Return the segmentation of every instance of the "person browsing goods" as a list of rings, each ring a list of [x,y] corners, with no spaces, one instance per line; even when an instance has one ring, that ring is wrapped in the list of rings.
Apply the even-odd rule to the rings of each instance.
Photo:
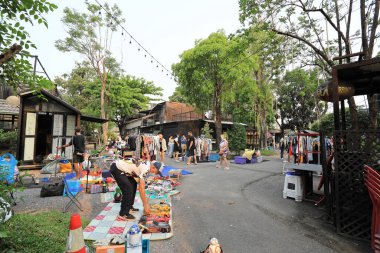
[[[133,163],[129,163],[123,160],[118,160],[111,164],[110,171],[117,183],[122,192],[121,208],[119,212],[119,219],[124,220],[134,220],[135,216],[130,213],[133,212],[140,211],[132,206],[134,202],[137,188],[138,187],[143,205],[145,215],[150,215],[150,209],[148,201],[145,192],[145,178],[148,172],[155,174],[160,174],[161,163],[157,162],[145,162],[139,164]]]
[[[74,168],[76,175],[76,179],[79,179],[81,176],[82,167],[83,165],[82,164],[84,160],[85,148],[85,138],[81,133],[81,128],[79,127],[75,127],[75,136],[73,136],[71,140],[68,144],[56,147],[58,148],[56,149],[60,149],[73,145],[74,147],[73,158]]]

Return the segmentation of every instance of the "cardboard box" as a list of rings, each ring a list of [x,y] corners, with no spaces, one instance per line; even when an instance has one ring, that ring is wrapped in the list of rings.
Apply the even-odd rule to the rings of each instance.
[[[110,245],[106,246],[100,246],[96,248],[96,253],[125,253],[125,245]]]

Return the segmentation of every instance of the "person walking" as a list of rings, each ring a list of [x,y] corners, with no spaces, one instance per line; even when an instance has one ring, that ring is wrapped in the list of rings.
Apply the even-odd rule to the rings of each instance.
[[[174,140],[174,158],[176,162],[179,162],[178,157],[180,150],[179,135],[180,134],[176,134]]]
[[[283,138],[281,138],[280,143],[280,154],[282,160],[283,158],[285,147],[285,142]]]
[[[79,127],[75,127],[75,134],[72,138],[70,142],[66,145],[58,146],[57,149],[60,149],[68,147],[72,145],[74,146],[73,158],[72,160],[74,165],[74,169],[76,174],[76,179],[79,179],[82,175],[82,170],[84,158],[85,150],[85,138],[81,133],[81,128]]]
[[[181,152],[182,160],[185,161],[185,159],[187,148],[187,139],[185,135],[186,134],[182,134],[180,142],[181,142]]]
[[[166,140],[163,138],[163,134],[161,132],[159,133],[158,134],[159,144],[158,149],[160,157],[160,161],[163,165],[164,163],[165,153],[167,150]]]
[[[188,152],[188,156],[187,165],[191,165],[190,164],[193,157],[195,165],[197,165],[197,161],[195,151],[196,146],[195,145],[195,139],[192,133],[192,131],[188,131],[187,148]]]
[[[168,156],[171,158],[173,158],[174,146],[174,139],[172,135],[171,135],[168,140]]]
[[[223,167],[224,164],[226,170],[230,169],[229,168],[229,163],[227,159],[228,151],[229,151],[228,142],[223,134],[221,136],[221,141],[219,146],[219,150],[220,162],[218,166],[217,164],[217,168]]]

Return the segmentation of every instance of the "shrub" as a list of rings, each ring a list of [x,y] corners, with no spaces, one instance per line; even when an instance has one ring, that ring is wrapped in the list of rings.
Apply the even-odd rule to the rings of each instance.
[[[239,124],[234,124],[232,128],[227,131],[228,135],[228,137],[229,147],[230,151],[234,151],[238,153],[246,148],[246,131],[244,126]]]

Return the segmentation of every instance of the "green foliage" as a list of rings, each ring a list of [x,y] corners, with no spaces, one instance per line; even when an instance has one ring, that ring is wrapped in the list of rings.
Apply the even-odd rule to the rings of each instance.
[[[313,96],[318,84],[318,78],[317,71],[306,71],[302,69],[295,69],[295,70],[287,72],[277,88],[278,100],[278,106],[280,117],[282,121],[281,127],[284,129],[288,128],[293,130],[295,129],[300,130],[307,129],[310,123],[314,122],[317,118],[319,112],[323,111],[323,107],[326,106],[326,103],[317,101],[314,95]]]
[[[235,91],[240,89],[249,83],[255,83],[251,76],[252,69],[255,69],[255,57],[247,54],[246,50],[248,43],[243,37],[227,37],[222,30],[210,35],[205,39],[196,41],[194,48],[184,51],[180,56],[180,62],[172,66],[173,70],[178,78],[179,84],[179,92],[189,104],[193,104],[201,111],[206,111],[212,109],[216,122],[215,122],[218,141],[221,133],[221,120],[222,110],[225,104],[236,100]]]
[[[206,138],[213,139],[213,132],[214,132],[212,128],[211,129],[208,122],[206,122],[204,126],[201,130],[201,132],[205,137]]]
[[[240,152],[240,151],[245,149],[246,147],[246,130],[244,126],[239,124],[234,124],[232,128],[227,131],[228,136],[229,148],[231,151]]]
[[[186,96],[185,96],[183,91],[181,91],[181,86],[177,86],[175,89],[174,93],[170,96],[169,95],[169,100],[170,102],[174,102],[187,103]]]
[[[29,33],[25,29],[22,23],[29,23],[33,24],[36,23],[40,24],[44,24],[47,29],[48,25],[47,20],[42,16],[57,9],[57,6],[44,0],[25,0],[17,1],[1,0],[0,3],[1,10],[0,13],[0,47],[1,51],[9,47],[12,43],[17,42],[26,49],[29,49],[30,47],[37,48],[29,39]]]
[[[156,97],[162,95],[162,88],[156,86],[151,82],[145,80],[145,79],[127,75],[115,74],[107,79],[108,90],[106,94],[106,99],[107,105],[105,108],[110,118],[114,120],[119,128],[124,127],[129,117],[141,110],[146,109],[150,101],[156,99]],[[84,114],[92,116],[100,116],[100,108],[99,102],[100,98],[101,84],[96,75],[96,71],[92,68],[88,62],[82,62],[75,67],[70,74],[66,74],[61,77],[56,79],[56,82],[62,89],[63,98],[70,104],[81,110]],[[87,133],[94,133],[94,130],[100,125],[90,124],[86,124]]]
[[[7,233],[7,238],[0,238],[0,251],[3,252],[27,252],[31,253],[50,252],[64,252],[65,250],[68,232],[68,227],[70,219],[70,214],[56,211],[52,211],[48,212],[45,212],[33,214],[29,213],[23,214],[17,214],[9,221],[0,227],[0,233]],[[83,224],[84,227],[87,224]],[[84,223],[89,223],[85,221]]]
[[[2,129],[0,129],[0,149],[6,149],[10,152],[12,153],[16,151],[17,139],[17,131],[6,131]]]
[[[24,23],[39,24],[44,24],[45,27],[49,27],[44,15],[55,10],[57,6],[45,0],[26,0],[16,1],[0,0],[0,53],[3,53],[11,47],[11,45],[15,43],[21,45],[23,49],[20,54],[12,58],[0,66],[1,77],[5,85],[12,87],[16,90],[20,86],[27,87],[33,90],[39,91],[41,89],[49,89],[53,86],[51,82],[44,78],[33,74],[33,67],[28,60],[30,56],[28,49],[36,47],[30,39],[29,33],[25,30]]]
[[[333,136],[334,126],[334,117],[333,113],[329,113],[320,118],[320,122],[316,121],[312,124],[311,130],[315,131],[321,131],[327,136]],[[369,115],[368,110],[361,108],[356,112],[358,113],[357,118],[358,116],[358,128],[361,129],[368,129],[370,128]],[[351,116],[348,109],[346,109],[346,128],[351,130],[352,124]]]
[[[272,150],[268,150],[264,149],[262,150],[260,150],[261,155],[264,156],[272,156],[276,155],[276,151]]]

